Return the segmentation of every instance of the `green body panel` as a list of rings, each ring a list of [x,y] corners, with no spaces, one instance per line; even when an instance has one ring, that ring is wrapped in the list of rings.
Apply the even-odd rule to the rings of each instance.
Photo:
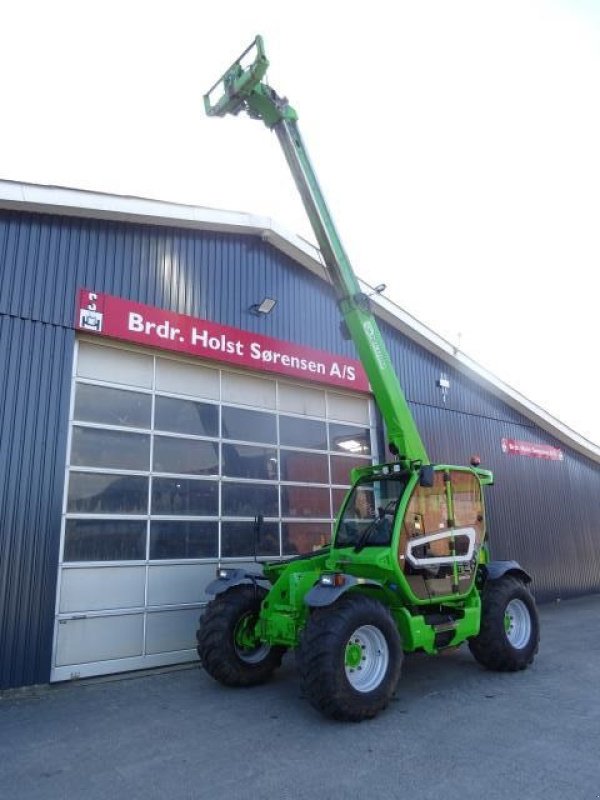
[[[298,644],[300,634],[306,623],[309,611],[304,601],[305,596],[318,580],[325,568],[329,549],[315,556],[293,560],[289,562],[266,565],[263,574],[274,584],[263,603],[257,627],[257,632],[262,640],[273,645],[278,644],[294,647]]]
[[[376,582],[378,586],[358,584],[347,591],[362,593],[376,598],[390,609],[402,637],[403,649],[408,652],[420,649],[430,653],[439,652],[435,642],[436,633],[451,629],[454,633],[452,639],[443,646],[454,646],[479,633],[480,615],[480,597],[474,573],[471,583],[463,592],[437,596],[433,599],[424,599],[416,596],[406,578],[397,556],[404,518],[413,491],[419,480],[419,471],[413,471],[398,506],[390,546],[370,547],[356,552],[353,547],[335,548],[335,536],[331,547],[324,548],[311,556],[264,565],[264,575],[273,585],[263,604],[257,628],[258,638],[272,645],[297,646],[310,613],[305,601],[305,596],[324,574],[344,574]],[[452,625],[434,628],[425,618],[432,606],[441,607],[460,616]],[[448,465],[436,465],[435,472],[443,472],[449,470],[475,473],[482,484],[490,475],[486,471]],[[361,478],[395,466],[391,464],[364,468],[355,471],[355,477]],[[488,553],[485,545],[479,551],[478,560],[480,564],[488,563]]]
[[[405,652],[413,652],[417,650],[422,650],[430,654],[437,654],[439,650],[435,643],[436,630],[428,624],[423,614],[411,614],[405,607],[393,608],[390,608],[399,630]],[[443,647],[453,647],[457,646],[469,638],[478,634],[480,626],[481,600],[478,591],[472,591],[462,605],[454,606],[464,612],[464,618],[457,620],[455,625],[446,627],[440,626],[439,633],[447,629],[454,631],[454,637]]]
[[[377,599],[389,608],[400,632],[405,652],[421,650],[434,654],[439,650],[435,643],[436,630],[425,620],[425,615],[432,602],[414,598],[404,578],[393,565],[389,548],[381,548],[376,557],[356,553],[357,558],[352,559],[349,552],[341,551],[340,556],[321,563],[322,569],[317,569],[313,561],[295,561],[284,566],[264,602],[256,629],[256,638],[272,645],[282,645],[293,648],[298,645],[309,614],[309,609],[305,602],[305,596],[324,573],[338,571],[330,567],[344,567],[344,573],[383,581],[381,588],[370,586],[356,586],[350,589],[349,593],[362,593]],[[457,611],[464,615],[453,624],[437,630],[453,629],[453,638],[443,646],[454,646],[479,633],[480,615],[480,595],[473,584],[467,593],[459,596],[436,597],[434,605]]]

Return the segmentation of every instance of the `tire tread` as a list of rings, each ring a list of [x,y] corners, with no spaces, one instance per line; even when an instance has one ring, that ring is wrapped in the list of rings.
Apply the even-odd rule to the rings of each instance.
[[[226,686],[235,687],[258,685],[269,679],[276,668],[280,666],[285,647],[272,646],[269,652],[262,661],[252,664],[245,662],[236,655],[233,639],[235,627],[240,618],[249,611],[257,613],[267,591],[260,587],[242,585],[233,588],[217,596],[210,602],[201,618],[196,634],[197,651],[203,667],[214,679]]]
[[[397,683],[401,670],[402,651],[399,634],[388,609],[375,599],[362,595],[355,594],[344,596],[331,607],[316,611],[312,614],[303,637],[298,658],[301,675],[303,692],[315,708],[330,718],[345,721],[359,721],[372,718],[387,706]],[[375,624],[385,633],[388,642],[390,663],[388,674],[380,686],[371,692],[362,694],[354,690],[348,683],[343,666],[344,647],[350,635],[360,624]]]
[[[482,595],[482,612],[480,633],[469,641],[469,647],[476,660],[489,670],[509,672],[526,669],[533,661],[539,649],[539,622],[534,600],[528,588],[523,581],[512,575],[505,575],[503,577],[485,584]],[[531,617],[531,640],[522,650],[513,648],[506,635],[504,628],[504,616],[507,605],[514,598],[522,600],[529,610]]]

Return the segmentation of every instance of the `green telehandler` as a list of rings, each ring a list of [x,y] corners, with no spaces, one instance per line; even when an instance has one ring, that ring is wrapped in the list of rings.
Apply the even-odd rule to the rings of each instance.
[[[473,460],[470,467],[431,463],[398,380],[367,297],[362,291],[340,240],[303,143],[294,109],[265,82],[268,60],[260,35],[203,97],[208,116],[236,115],[243,111],[276,133],[309,217],[337,295],[344,330],[355,343],[385,425],[391,462],[352,470],[352,485],[338,514],[330,545],[308,554],[262,564],[261,575],[238,568],[217,568],[217,577],[205,590],[213,597],[201,618],[197,635],[198,653],[205,671],[227,686],[249,686],[265,682],[279,665],[286,649],[295,649],[305,695],[318,710],[333,719],[355,721],[371,718],[387,706],[399,680],[403,654],[419,650],[433,654],[467,641],[472,654],[485,668],[504,671],[522,670],[532,663],[539,645],[539,622],[527,572],[515,561],[491,561],[487,544],[483,487],[493,484],[493,475]]]

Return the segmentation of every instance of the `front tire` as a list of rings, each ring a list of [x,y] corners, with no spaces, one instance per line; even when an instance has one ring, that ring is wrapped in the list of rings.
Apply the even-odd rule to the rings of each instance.
[[[399,633],[389,612],[381,603],[367,596],[355,594],[344,596],[330,607],[312,613],[300,646],[299,661],[303,691],[313,706],[327,716],[341,721],[359,721],[373,717],[387,706],[399,679],[403,655]]]
[[[218,595],[208,605],[200,620],[200,625],[196,635],[197,641],[197,651],[204,668],[214,679],[227,686],[250,686],[264,683],[280,665],[285,648],[272,646],[257,641],[251,643],[251,633],[258,617],[262,602],[267,593],[261,586],[240,585]]]
[[[469,640],[469,647],[476,660],[488,669],[500,671],[515,671],[525,669],[533,662],[539,646],[539,618],[533,597],[527,586],[515,576],[506,575],[499,579],[487,582],[484,587],[482,595],[482,615],[479,635]]]

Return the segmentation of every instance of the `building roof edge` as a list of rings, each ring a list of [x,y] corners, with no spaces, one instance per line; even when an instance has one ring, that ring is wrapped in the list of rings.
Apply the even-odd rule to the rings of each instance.
[[[258,236],[322,279],[328,280],[319,249],[302,238],[290,232],[268,217],[241,212],[221,210],[173,202],[56,186],[34,184],[0,179],[0,209],[14,210],[126,222],[179,227],[218,232],[243,233]],[[375,312],[390,325],[455,369],[471,378],[558,440],[596,463],[600,463],[600,447],[574,431],[501,380],[389,299],[380,295],[373,297]],[[366,282],[360,281],[365,291],[371,288]]]

